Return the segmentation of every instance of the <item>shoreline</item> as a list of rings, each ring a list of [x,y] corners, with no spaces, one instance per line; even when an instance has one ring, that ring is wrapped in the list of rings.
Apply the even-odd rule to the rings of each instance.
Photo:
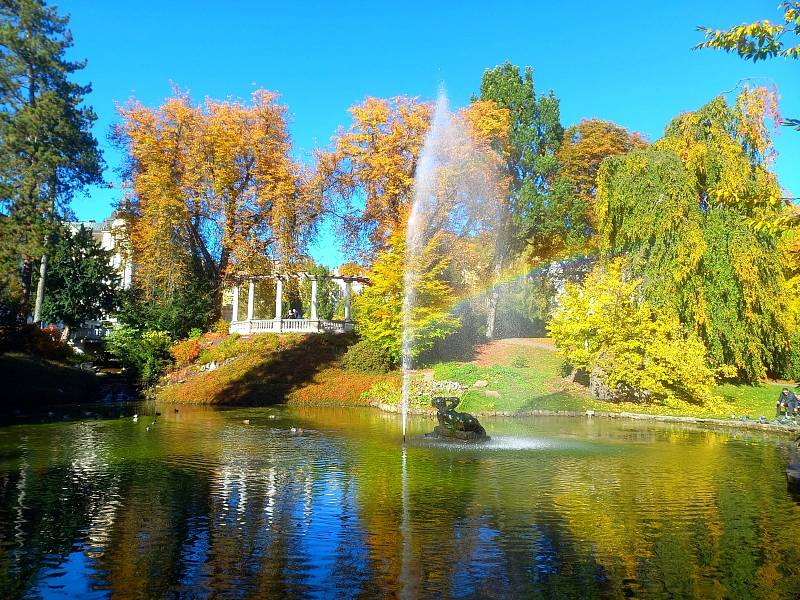
[[[520,418],[541,416],[548,417],[627,419],[638,421],[652,421],[664,423],[675,423],[696,425],[713,428],[748,430],[756,430],[784,435],[793,434],[800,434],[800,424],[787,425],[764,423],[749,419],[745,421],[699,417],[649,414],[624,411],[619,412],[587,410],[583,411],[559,411],[536,409],[523,411],[485,411],[471,412],[476,418]],[[287,403],[286,406],[303,407],[312,407],[373,408],[389,413],[399,414],[402,410],[399,405],[378,402],[346,405],[333,402],[329,404],[316,403],[312,405],[299,403]],[[436,412],[433,408],[409,407],[408,414],[435,417]]]

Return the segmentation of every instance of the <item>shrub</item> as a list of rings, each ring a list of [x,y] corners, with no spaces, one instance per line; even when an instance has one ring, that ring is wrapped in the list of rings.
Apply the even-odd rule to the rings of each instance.
[[[198,339],[202,336],[203,332],[200,328],[192,328],[188,334],[188,338],[194,340],[194,339]]]
[[[354,372],[367,373],[385,373],[391,370],[394,365],[391,357],[386,350],[367,340],[362,340],[351,346],[344,355],[342,361],[346,370]]]
[[[107,339],[107,347],[111,353],[118,357],[125,366],[135,371],[138,375],[140,382],[147,385],[155,382],[172,361],[170,350],[172,341],[168,333],[164,331],[140,330],[123,325],[112,330]]]
[[[652,400],[664,403],[678,399],[696,403],[704,403],[710,400],[715,374],[709,366],[705,347],[694,333],[683,328],[675,315],[665,311],[658,312],[645,301],[639,301],[639,282],[623,278],[624,260],[614,260],[605,267],[598,267],[588,276],[583,286],[567,285],[560,299],[560,305],[549,325],[549,331],[564,359],[576,368],[585,369],[605,384],[617,398],[629,397],[637,401]]]
[[[13,351],[23,352],[44,359],[65,362],[74,356],[72,349],[65,343],[60,342],[61,330],[52,324],[43,330],[36,325],[31,324],[18,327],[5,327],[0,335],[0,352]]]
[[[229,331],[230,323],[224,319],[218,319],[212,326],[211,331],[215,333],[228,335]]]
[[[379,381],[374,384],[366,391],[361,394],[360,400],[368,404],[382,404],[395,405],[400,404],[402,397],[402,389],[398,386],[396,382],[390,381]]]
[[[61,342],[61,330],[54,325],[50,325],[46,328],[42,329],[34,325],[26,329],[25,345],[24,350],[33,355],[50,360],[61,361],[67,361],[73,354],[71,348],[65,343]]]
[[[174,344],[170,350],[170,352],[178,367],[184,367],[195,361],[200,355],[200,340],[196,338],[190,338],[190,339],[179,341]]]
[[[201,364],[207,364],[213,362],[221,362],[236,355],[240,351],[239,344],[239,334],[232,334],[220,340],[220,341],[213,346],[202,351],[199,356],[198,362]]]

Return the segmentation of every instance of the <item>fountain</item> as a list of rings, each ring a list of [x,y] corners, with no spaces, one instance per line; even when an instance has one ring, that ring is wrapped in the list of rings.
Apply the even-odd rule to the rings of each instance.
[[[485,430],[480,424],[476,417],[470,414],[454,410],[460,402],[460,397],[433,397],[432,404],[437,410],[437,416],[438,424],[435,428],[433,434],[427,435],[441,438],[465,441],[486,441],[490,439]]]
[[[487,145],[476,140],[464,112],[451,113],[443,87],[439,94],[431,124],[415,172],[414,195],[406,232],[406,263],[404,277],[402,356],[403,379],[401,408],[403,441],[406,437],[412,371],[419,351],[418,344],[426,334],[424,327],[416,331],[415,309],[425,308],[424,289],[418,294],[418,284],[421,280],[419,257],[430,251],[431,246],[444,239],[450,241],[447,252],[454,252],[454,241],[468,241],[481,248],[482,255],[495,273],[499,271],[495,254],[501,243],[504,218],[503,204],[498,184],[500,180],[498,157]],[[483,428],[474,416],[454,411],[459,399],[434,397],[433,404],[437,409],[439,421],[437,432],[443,437],[465,440],[488,439]]]

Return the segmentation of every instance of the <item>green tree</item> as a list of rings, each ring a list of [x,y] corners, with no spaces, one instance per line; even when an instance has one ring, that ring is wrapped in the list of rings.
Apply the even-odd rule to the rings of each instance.
[[[70,76],[84,67],[86,63],[67,61],[66,52],[73,45],[67,18],[59,16],[56,9],[39,0],[1,0],[0,5],[0,146],[0,211],[4,218],[0,220],[0,277],[11,299],[19,300],[23,317],[30,308],[32,273],[37,260],[41,261],[35,316],[39,313],[43,296],[47,263],[46,241],[57,227],[58,219],[67,215],[67,207],[75,191],[89,184],[101,181],[102,161],[96,142],[89,129],[97,117],[91,108],[83,104],[92,87],[71,82]]]
[[[710,398],[715,376],[707,364],[705,347],[695,335],[683,327],[674,313],[654,310],[649,302],[640,300],[641,280],[626,279],[624,259],[616,259],[595,268],[581,285],[567,284],[548,328],[560,352],[573,368],[584,369],[602,381],[616,394],[640,401],[647,400],[667,401],[674,398],[694,402],[703,402]]]
[[[733,107],[719,97],[697,111],[679,116],[667,128],[664,137],[650,147],[607,159],[599,169],[596,206],[601,249],[606,256],[626,255],[631,275],[642,280],[642,294],[659,311],[673,312],[704,342],[714,366],[732,365],[745,380],[755,381],[782,369],[779,358],[786,351],[795,326],[784,268],[784,251],[779,235],[753,227],[748,219],[756,214],[781,211],[779,185],[768,167],[770,144],[764,130],[763,118],[752,118],[752,107],[758,98],[740,98]],[[746,90],[743,94],[759,94]]]
[[[506,232],[501,237],[507,245],[505,257],[531,246],[536,247],[540,242],[539,231],[546,222],[557,217],[550,212],[548,204],[550,182],[558,167],[557,152],[561,145],[564,131],[560,121],[560,103],[552,91],[546,95],[537,95],[534,85],[532,67],[526,67],[523,75],[518,67],[507,61],[501,65],[485,71],[481,82],[479,100],[492,102],[509,111],[510,123],[508,146],[504,151],[507,158],[506,170],[510,180],[510,213]]]
[[[309,275],[317,278],[317,317],[321,319],[333,319],[339,309],[343,296],[340,286],[331,278],[332,272],[323,265],[314,265],[308,271]],[[311,280],[305,279],[301,282],[299,293],[305,317],[310,319],[311,301]]]
[[[62,322],[64,326],[62,340],[68,338],[70,328],[82,326],[87,320],[98,319],[116,308],[117,302],[117,288],[119,276],[115,268],[110,265],[111,253],[101,248],[100,244],[93,239],[90,231],[81,226],[75,233],[65,228],[59,234],[57,240],[52,246],[48,272],[48,283],[43,306],[43,318],[50,322]]]
[[[188,337],[192,329],[207,330],[216,317],[219,310],[213,284],[207,280],[197,279],[180,288],[169,298],[163,297],[155,298],[145,296],[139,288],[134,287],[121,294],[122,298],[120,308],[116,316],[121,323],[139,331],[149,330],[167,332],[173,340]]]
[[[147,385],[155,383],[160,376],[172,361],[170,351],[173,341],[168,332],[148,329],[142,330],[122,324],[114,328],[107,338],[106,343],[109,351],[119,358],[124,365],[134,371],[142,384]]]
[[[560,121],[559,101],[551,90],[549,95],[537,96],[534,85],[532,67],[526,67],[523,75],[518,67],[507,61],[501,65],[485,71],[482,78],[479,96],[474,101],[490,102],[509,111],[509,131],[507,140],[503,140],[503,148],[494,149],[507,158],[505,167],[509,185],[507,209],[496,226],[495,277],[499,276],[512,258],[524,250],[533,255],[548,251],[548,241],[553,237],[548,230],[560,217],[550,198],[550,182],[557,167],[556,153],[562,141],[563,131]],[[495,286],[488,297],[487,338],[493,338],[499,292]]]

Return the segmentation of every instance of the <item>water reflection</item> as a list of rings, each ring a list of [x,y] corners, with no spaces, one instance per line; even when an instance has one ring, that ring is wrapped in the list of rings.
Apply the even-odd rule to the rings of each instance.
[[[148,432],[149,419],[125,419],[0,428],[0,596],[9,597],[352,597],[786,597],[800,596],[799,506],[786,491],[783,468],[792,450],[790,442],[746,432],[733,434],[608,420],[550,419],[488,422],[491,446],[467,448],[433,443],[420,435],[433,425],[420,418],[411,423],[412,441],[403,449],[396,417],[367,411],[254,409],[231,411],[181,409],[179,414],[168,410]]]

